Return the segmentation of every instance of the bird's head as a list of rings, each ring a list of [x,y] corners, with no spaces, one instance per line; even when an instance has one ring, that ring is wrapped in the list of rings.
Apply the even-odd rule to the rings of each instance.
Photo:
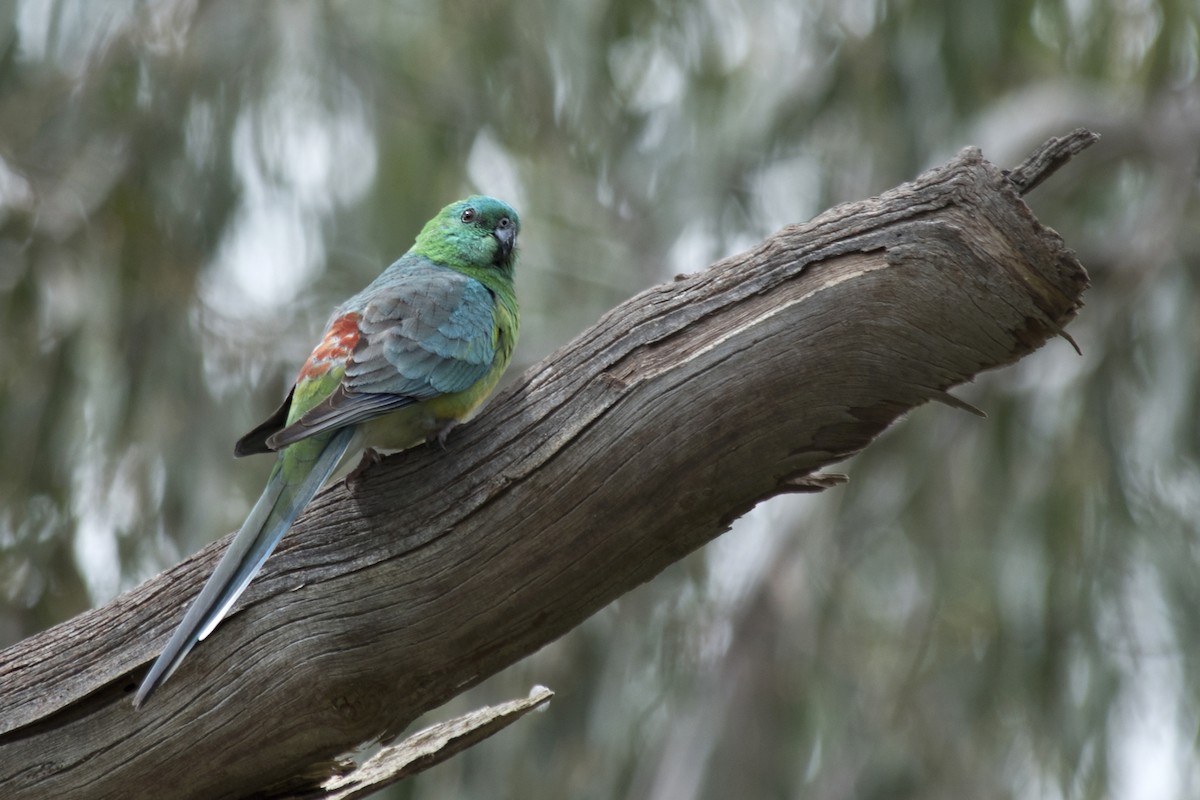
[[[498,270],[511,275],[515,257],[515,245],[520,226],[519,218],[515,210],[503,201],[490,197],[477,195],[450,204],[425,225],[417,239],[414,251],[433,260],[455,267],[477,270]]]

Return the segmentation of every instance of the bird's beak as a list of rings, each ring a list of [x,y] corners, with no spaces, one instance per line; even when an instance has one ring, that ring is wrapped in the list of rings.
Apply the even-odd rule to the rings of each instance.
[[[498,227],[493,231],[493,235],[497,240],[499,244],[499,249],[496,256],[497,263],[508,262],[515,244],[516,234],[515,227],[511,224],[506,227]]]

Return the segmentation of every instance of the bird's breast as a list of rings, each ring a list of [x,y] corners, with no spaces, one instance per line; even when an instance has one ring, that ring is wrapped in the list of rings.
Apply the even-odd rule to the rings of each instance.
[[[494,374],[490,374],[465,391],[443,395],[410,405],[361,424],[361,443],[377,450],[396,451],[416,446],[437,434],[448,424],[466,421],[478,410],[499,379],[499,370],[493,370]]]

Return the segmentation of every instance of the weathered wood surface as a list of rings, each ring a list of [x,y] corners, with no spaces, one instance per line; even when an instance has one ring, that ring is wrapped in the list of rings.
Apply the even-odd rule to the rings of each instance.
[[[413,735],[400,744],[385,747],[346,774],[330,777],[312,794],[305,795],[323,800],[360,800],[402,779],[443,761],[502,729],[531,711],[544,706],[554,693],[542,686],[535,686],[528,697],[473,711],[452,720],[436,724]]]
[[[608,313],[577,339],[525,373],[475,421],[455,431],[446,451],[427,446],[387,460],[351,491],[341,484],[316,498],[233,612],[140,713],[129,702],[136,685],[217,560],[225,539],[113,601],[0,652],[0,796],[7,798],[237,798],[285,786],[317,797],[336,757],[369,740],[396,735],[421,714],[561,635],[614,599],[726,530],[731,522],[765,497],[829,484],[814,472],[862,449],[900,415],[981,372],[1013,362],[1043,344],[1075,315],[1088,277],[1059,236],[1039,223],[1018,195],[1060,164],[1053,156],[1009,178],[970,148],[949,163],[877,198],[839,206],[704,271],[649,289]]]

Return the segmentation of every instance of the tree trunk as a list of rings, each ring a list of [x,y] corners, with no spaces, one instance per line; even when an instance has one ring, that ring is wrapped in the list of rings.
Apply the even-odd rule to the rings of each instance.
[[[970,148],[949,163],[875,199],[839,206],[806,224],[790,226],[746,253],[642,293],[610,312],[576,340],[526,372],[474,422],[455,431],[446,450],[425,446],[385,460],[352,489],[340,484],[316,498],[232,612],[140,713],[130,705],[133,690],[227,545],[223,539],[131,592],[0,652],[0,796],[8,798],[225,798],[272,792],[325,796],[333,759],[365,742],[397,735],[416,717],[560,636],[612,601],[719,534],[757,502],[782,492],[818,490],[838,480],[815,472],[862,449],[899,416],[932,398],[954,403],[944,390],[1032,352],[1075,316],[1088,277],[1057,234],[1041,225],[1019,197],[1095,137],[1077,131],[1007,176]]]

